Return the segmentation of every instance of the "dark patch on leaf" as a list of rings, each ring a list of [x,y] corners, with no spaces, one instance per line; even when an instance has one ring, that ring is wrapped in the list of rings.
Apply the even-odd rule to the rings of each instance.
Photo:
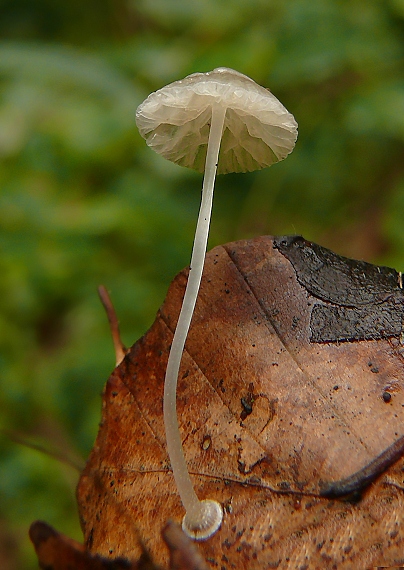
[[[376,266],[366,262],[353,260],[340,256],[325,248],[306,240],[300,236],[285,236],[274,239],[274,245],[291,263],[295,271],[299,283],[313,296],[322,301],[313,305],[310,321],[310,342],[335,342],[386,338],[400,335],[403,329],[404,299],[403,289],[399,287],[399,273],[391,268]]]

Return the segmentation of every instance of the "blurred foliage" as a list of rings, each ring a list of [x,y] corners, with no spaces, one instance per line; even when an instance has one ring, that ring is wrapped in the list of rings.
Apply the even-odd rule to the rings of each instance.
[[[136,132],[134,121],[136,107],[151,91],[195,71],[207,71],[219,66],[233,67],[269,87],[299,121],[299,138],[295,151],[286,161],[258,173],[218,177],[209,246],[265,233],[300,233],[342,254],[404,268],[404,159],[404,0],[170,0],[69,0],[0,0],[0,427],[27,441],[61,453],[74,462],[84,461],[93,444],[100,415],[100,392],[115,362],[106,319],[95,290],[101,282],[110,290],[120,320],[124,343],[131,345],[150,325],[172,278],[189,261],[202,177],[156,157]],[[37,567],[27,537],[28,523],[40,517],[73,537],[81,538],[73,494],[78,473],[68,465],[13,441],[3,432],[0,462],[0,566],[6,570]]]

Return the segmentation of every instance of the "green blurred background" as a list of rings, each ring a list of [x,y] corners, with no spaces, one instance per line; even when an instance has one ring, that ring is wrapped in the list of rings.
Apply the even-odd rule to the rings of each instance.
[[[120,320],[123,340],[129,346],[148,329],[174,275],[189,262],[202,176],[167,162],[148,149],[135,128],[135,108],[151,91],[195,71],[207,71],[219,66],[233,67],[269,87],[299,122],[299,137],[295,151],[286,161],[258,173],[222,176],[217,181],[209,248],[229,241],[264,234],[298,233],[346,255],[404,269],[404,0],[68,0],[0,0],[0,428],[0,567],[5,570],[37,568],[27,534],[29,523],[40,517],[72,537],[81,538],[74,497],[78,469],[9,439],[20,439],[46,448],[80,464],[91,450],[100,417],[100,392],[115,362],[107,321],[95,290],[102,282],[110,291]]]

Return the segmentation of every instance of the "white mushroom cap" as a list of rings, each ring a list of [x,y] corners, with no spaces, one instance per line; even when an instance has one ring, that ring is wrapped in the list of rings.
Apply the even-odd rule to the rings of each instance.
[[[204,171],[212,110],[212,105],[219,105],[226,108],[226,113],[217,172],[220,173],[252,171],[269,166],[285,158],[293,150],[297,137],[297,124],[294,118],[271,92],[260,86],[247,76],[228,68],[219,68],[207,73],[194,73],[181,80],[172,83],[149,95],[136,111],[136,122],[140,133],[151,148],[167,159],[180,165],[195,169],[200,172]]]

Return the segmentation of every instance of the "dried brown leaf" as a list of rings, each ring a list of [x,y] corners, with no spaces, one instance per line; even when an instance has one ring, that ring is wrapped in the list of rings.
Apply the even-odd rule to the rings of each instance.
[[[160,570],[154,564],[145,550],[137,561],[132,561],[122,558],[108,558],[90,554],[84,546],[53,529],[50,525],[41,521],[36,521],[31,525],[29,533],[37,554],[40,567],[48,570]],[[179,525],[169,520],[162,532],[163,539],[168,547],[170,559],[170,570],[209,570],[196,546],[182,531]]]
[[[202,284],[182,363],[178,389],[178,409],[185,454],[199,498],[214,498],[222,503],[226,515],[219,533],[199,546],[210,567],[225,570],[275,568],[365,568],[404,564],[403,494],[404,462],[401,455],[404,432],[404,365],[401,332],[402,290],[390,282],[396,273],[386,274],[387,283],[378,283],[378,268],[346,264],[303,240],[296,254],[293,243],[264,237],[216,248],[208,254]],[[143,543],[158,563],[167,565],[167,552],[159,532],[169,518],[180,521],[184,514],[168,463],[162,414],[163,381],[170,345],[186,283],[186,272],[181,272],[174,281],[151,329],[135,344],[108,380],[104,393],[102,420],[97,440],[78,486],[78,500],[87,549],[105,556],[123,556],[136,561],[142,553]],[[338,495],[356,472],[355,501],[334,500],[323,495],[331,488]],[[355,286],[367,290],[367,283],[376,295],[364,303],[355,297]],[[347,321],[346,332],[333,328],[331,316],[336,312]],[[377,320],[379,314],[388,315],[381,325]],[[371,472],[362,491],[366,468]],[[324,277],[323,266],[335,269]],[[317,322],[319,311],[323,319],[321,327]],[[325,341],[321,335],[336,336]]]
[[[148,556],[144,552],[137,562],[132,563],[122,558],[113,560],[104,558],[98,555],[92,555],[80,544],[53,529],[50,525],[41,521],[36,521],[31,525],[29,533],[37,554],[40,567],[46,570],[154,570],[158,570],[156,566],[152,565]]]

